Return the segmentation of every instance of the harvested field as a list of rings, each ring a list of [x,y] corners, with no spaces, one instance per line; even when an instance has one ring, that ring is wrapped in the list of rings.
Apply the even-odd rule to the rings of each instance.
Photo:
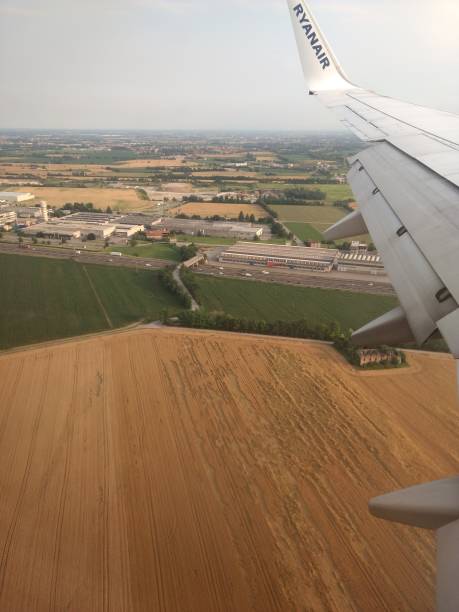
[[[100,208],[104,209],[109,206],[114,210],[120,211],[141,210],[150,207],[151,203],[147,201],[141,201],[135,189],[74,188],[46,187],[21,187],[11,189],[12,190],[22,192],[30,192],[34,194],[36,198],[46,200],[50,206],[62,206],[66,203],[81,202],[87,203],[92,202],[96,208]]]
[[[367,514],[367,499],[379,493],[456,472],[459,456],[454,361],[440,356],[417,355],[410,358],[413,368],[390,373],[355,374],[330,347],[297,341],[175,330],[146,330],[93,338],[0,357],[0,548],[0,609],[10,612],[55,611],[249,611],[433,611],[434,544],[432,535],[377,521]]]
[[[182,213],[189,215],[199,215],[203,217],[217,215],[223,216],[229,218],[237,218],[241,211],[245,214],[254,214],[256,218],[265,217],[266,215],[265,211],[259,206],[255,204],[245,204],[241,203],[237,204],[215,203],[189,203],[174,209],[174,215]]]

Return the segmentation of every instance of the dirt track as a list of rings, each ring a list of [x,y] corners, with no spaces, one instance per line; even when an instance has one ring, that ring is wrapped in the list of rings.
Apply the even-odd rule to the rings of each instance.
[[[428,611],[433,610],[433,536],[377,521],[368,516],[365,504],[370,497],[395,488],[456,473],[459,455],[453,360],[426,355],[409,356],[414,367],[394,374],[357,375],[328,347],[300,342],[174,330],[141,330],[0,356],[0,609],[10,612],[51,611],[246,611]]]

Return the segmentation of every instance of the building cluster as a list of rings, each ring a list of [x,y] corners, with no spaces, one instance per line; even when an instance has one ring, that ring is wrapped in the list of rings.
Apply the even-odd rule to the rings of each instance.
[[[66,216],[62,218],[50,220],[46,222],[33,225],[23,230],[26,236],[35,236],[58,239],[86,239],[91,236],[97,239],[103,240],[114,236],[127,239],[146,229],[143,224],[133,224],[124,216],[115,214],[103,213],[77,212]]]
[[[333,249],[292,246],[270,245],[255,243],[247,243],[241,242],[224,250],[220,256],[220,262],[225,263],[247,264],[254,265],[261,265],[265,267],[285,267],[303,269],[324,272],[331,272],[336,264],[339,252]]]
[[[34,200],[34,196],[30,193],[12,192],[0,192],[0,229],[3,231],[9,231],[15,226],[24,227],[40,221],[48,221],[48,208],[46,203],[42,202],[34,206],[30,205],[26,206],[21,204]]]

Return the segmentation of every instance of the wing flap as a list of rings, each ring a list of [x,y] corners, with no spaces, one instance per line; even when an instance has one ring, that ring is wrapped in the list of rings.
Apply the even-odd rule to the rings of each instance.
[[[410,236],[443,284],[459,304],[459,266],[450,264],[459,261],[459,189],[411,158],[387,143],[381,143],[362,152],[354,159],[363,165],[374,183],[380,190],[401,222],[401,226],[406,227]]]
[[[350,169],[349,180],[360,206],[361,213],[380,253],[408,320],[414,336],[419,344],[423,344],[437,329],[437,321],[449,312],[448,305],[438,303],[434,296],[444,287],[442,282],[423,255],[407,231],[400,237],[398,233],[403,224],[381,192],[379,187],[358,159]]]

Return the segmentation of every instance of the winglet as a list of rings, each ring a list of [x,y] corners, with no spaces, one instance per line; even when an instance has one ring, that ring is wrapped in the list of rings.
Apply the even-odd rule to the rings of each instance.
[[[295,34],[305,78],[311,94],[321,91],[336,90],[348,90],[354,88],[344,73],[331,48],[313,17],[304,0],[287,0]]]

